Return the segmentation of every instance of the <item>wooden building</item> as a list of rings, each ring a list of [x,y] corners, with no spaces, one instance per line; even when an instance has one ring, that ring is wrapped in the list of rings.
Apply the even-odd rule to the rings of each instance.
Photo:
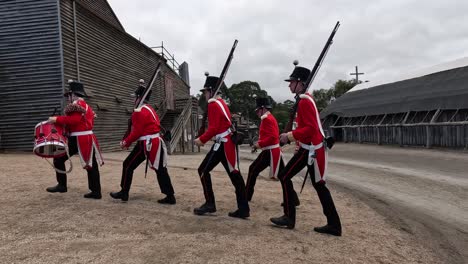
[[[468,58],[463,58],[458,60],[439,65],[403,76],[397,79],[378,83],[372,82],[359,84],[329,105],[321,114],[325,129],[339,141],[350,142],[385,144],[391,144],[404,146],[438,147],[464,149],[468,149]]]
[[[153,87],[151,103],[156,108],[166,129],[172,131],[172,140],[169,147],[170,151],[174,151],[185,133],[195,133],[190,130],[195,127],[197,107],[192,107],[194,99],[190,96],[187,63],[182,64],[183,72],[169,63],[167,57],[153,50],[126,32],[106,0],[5,0],[0,3],[0,150],[31,150],[33,146],[33,130],[35,125],[53,114],[54,108],[58,109],[59,114],[65,103],[62,95],[68,79],[81,80],[89,97],[87,101],[97,114],[94,131],[104,150],[116,150],[127,126],[127,120],[132,113],[133,101],[130,95],[137,86],[139,78],[148,81],[159,60],[164,62],[162,72]]]

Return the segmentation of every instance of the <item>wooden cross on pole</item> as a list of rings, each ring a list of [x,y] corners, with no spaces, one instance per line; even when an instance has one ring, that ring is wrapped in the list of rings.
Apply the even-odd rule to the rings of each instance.
[[[365,73],[359,73],[358,70],[358,66],[355,66],[355,73],[350,73],[350,75],[355,75],[355,78],[356,84],[359,83],[358,75],[362,75]]]

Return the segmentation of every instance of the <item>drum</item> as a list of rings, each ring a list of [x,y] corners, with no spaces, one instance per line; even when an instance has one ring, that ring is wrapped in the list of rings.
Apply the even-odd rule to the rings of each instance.
[[[46,121],[38,123],[35,127],[35,140],[34,145],[33,152],[37,155],[44,158],[57,158],[62,156],[67,155],[67,151],[68,147],[67,142],[66,131],[64,127],[54,124],[49,123]]]

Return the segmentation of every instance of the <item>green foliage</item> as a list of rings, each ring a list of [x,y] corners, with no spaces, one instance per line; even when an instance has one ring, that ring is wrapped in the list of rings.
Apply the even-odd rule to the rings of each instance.
[[[271,96],[269,96],[266,90],[261,89],[260,85],[256,82],[250,81],[244,81],[236,84],[233,84],[230,88],[224,87],[221,88],[222,95],[223,97],[229,105],[232,114],[239,113],[253,121],[258,119],[254,111],[256,106],[255,97],[269,97],[272,102],[273,108],[272,112],[277,120],[281,131],[289,119],[289,113],[295,101],[291,100],[287,100],[281,103],[276,103]],[[317,105],[318,110],[321,111],[327,107],[330,102],[331,98],[338,98],[356,85],[355,80],[339,80],[329,89],[314,90],[312,94]],[[199,102],[199,106],[205,111],[207,104],[204,96],[197,95]]]
[[[331,98],[337,98],[341,96],[356,85],[355,80],[339,80],[329,89],[323,89],[311,91],[316,103],[318,110],[321,111],[327,107],[330,102]],[[291,109],[295,102],[291,100],[286,100],[285,102],[276,104],[276,106],[272,111],[276,118],[278,122],[281,131],[289,120],[289,113]]]
[[[256,82],[248,81],[244,81],[233,85],[227,90],[226,95],[229,102],[231,113],[241,113],[244,117],[248,117],[252,120],[257,120],[258,118],[254,111],[256,106],[255,97],[269,97],[272,101],[274,105],[275,103],[272,98],[268,95],[267,91],[261,89],[260,85]]]
[[[356,85],[356,82],[353,80],[338,80],[330,89],[326,89],[314,90],[312,94],[315,100],[318,110],[321,111],[327,107],[330,102],[331,99],[334,98],[336,99],[341,96]]]
[[[337,98],[341,96],[356,85],[356,84],[355,80],[339,80],[329,89],[333,91],[333,95],[336,99]],[[359,81],[360,84],[363,81]]]
[[[289,113],[295,102],[291,100],[287,100],[282,103],[277,103],[275,107],[273,108],[272,113],[275,117],[276,118],[281,132],[287,123],[289,119]]]
[[[316,103],[317,109],[320,111],[325,108],[327,106],[332,94],[331,89],[322,89],[318,90],[313,90],[312,95]]]

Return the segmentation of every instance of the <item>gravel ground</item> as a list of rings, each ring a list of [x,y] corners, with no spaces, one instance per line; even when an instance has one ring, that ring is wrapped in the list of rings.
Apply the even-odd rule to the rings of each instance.
[[[311,186],[301,195],[301,205],[298,209],[296,230],[290,230],[272,227],[269,217],[282,215],[280,182],[268,179],[266,170],[258,179],[254,198],[251,204],[251,216],[249,220],[229,218],[226,213],[236,208],[234,189],[222,167],[218,166],[212,175],[218,210],[213,216],[195,216],[191,211],[203,202],[202,188],[196,170],[204,154],[174,155],[169,157],[169,171],[176,191],[177,205],[160,205],[156,201],[162,197],[152,171],[144,179],[144,166],[139,167],[135,174],[129,201],[124,203],[113,200],[108,196],[108,192],[119,190],[121,168],[127,152],[104,153],[106,164],[100,168],[103,193],[103,200],[88,200],[81,196],[88,191],[85,171],[80,168],[78,158],[72,157],[75,167],[69,175],[68,192],[61,194],[45,193],[45,188],[55,184],[55,176],[49,164],[40,158],[28,153],[0,154],[1,179],[0,196],[2,203],[0,222],[0,263],[239,263],[446,263],[436,252],[418,241],[415,236],[403,230],[346,190],[330,187],[343,223],[343,237],[333,237],[313,232],[311,228],[326,223],[318,199]],[[245,179],[249,162],[242,159],[241,166]]]

